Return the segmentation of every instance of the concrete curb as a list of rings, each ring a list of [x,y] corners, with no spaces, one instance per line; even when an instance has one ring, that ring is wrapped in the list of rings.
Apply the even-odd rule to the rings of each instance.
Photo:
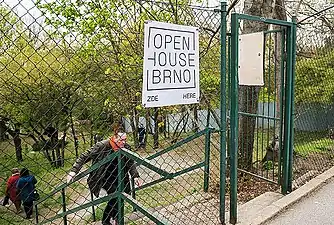
[[[328,170],[311,180],[309,182],[302,186],[298,189],[276,201],[262,210],[256,218],[249,222],[243,222],[241,221],[240,225],[261,225],[268,221],[285,209],[295,203],[299,201],[306,196],[311,193],[315,190],[319,188],[327,181],[331,178],[334,177],[334,167],[332,167],[332,168]]]

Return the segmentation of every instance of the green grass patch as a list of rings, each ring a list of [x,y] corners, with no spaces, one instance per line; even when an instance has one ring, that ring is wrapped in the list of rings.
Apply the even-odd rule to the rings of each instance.
[[[327,152],[334,147],[334,143],[333,140],[329,139],[327,135],[327,132],[304,132],[298,131],[300,132],[295,132],[294,145],[294,151],[298,154],[305,157],[309,154],[314,153],[325,153]]]

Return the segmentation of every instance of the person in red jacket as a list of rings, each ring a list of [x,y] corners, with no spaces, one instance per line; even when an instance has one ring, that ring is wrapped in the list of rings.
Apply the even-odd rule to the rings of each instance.
[[[22,212],[21,211],[21,201],[17,195],[17,187],[16,189],[17,181],[18,181],[20,177],[20,173],[18,168],[13,168],[12,171],[12,176],[8,179],[5,193],[14,204],[18,213]]]

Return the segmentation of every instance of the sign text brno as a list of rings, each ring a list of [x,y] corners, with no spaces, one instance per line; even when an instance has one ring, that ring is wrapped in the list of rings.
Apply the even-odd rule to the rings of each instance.
[[[144,107],[157,107],[182,104],[189,104],[198,103],[200,95],[199,84],[199,39],[198,28],[194,27],[171,24],[153,21],[145,21],[144,46],[143,88],[142,99],[142,103]]]

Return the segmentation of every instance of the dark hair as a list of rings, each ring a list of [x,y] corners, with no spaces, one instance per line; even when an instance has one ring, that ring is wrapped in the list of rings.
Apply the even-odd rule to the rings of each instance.
[[[22,168],[20,172],[20,176],[22,177],[30,175],[29,174],[29,170],[26,168]]]

